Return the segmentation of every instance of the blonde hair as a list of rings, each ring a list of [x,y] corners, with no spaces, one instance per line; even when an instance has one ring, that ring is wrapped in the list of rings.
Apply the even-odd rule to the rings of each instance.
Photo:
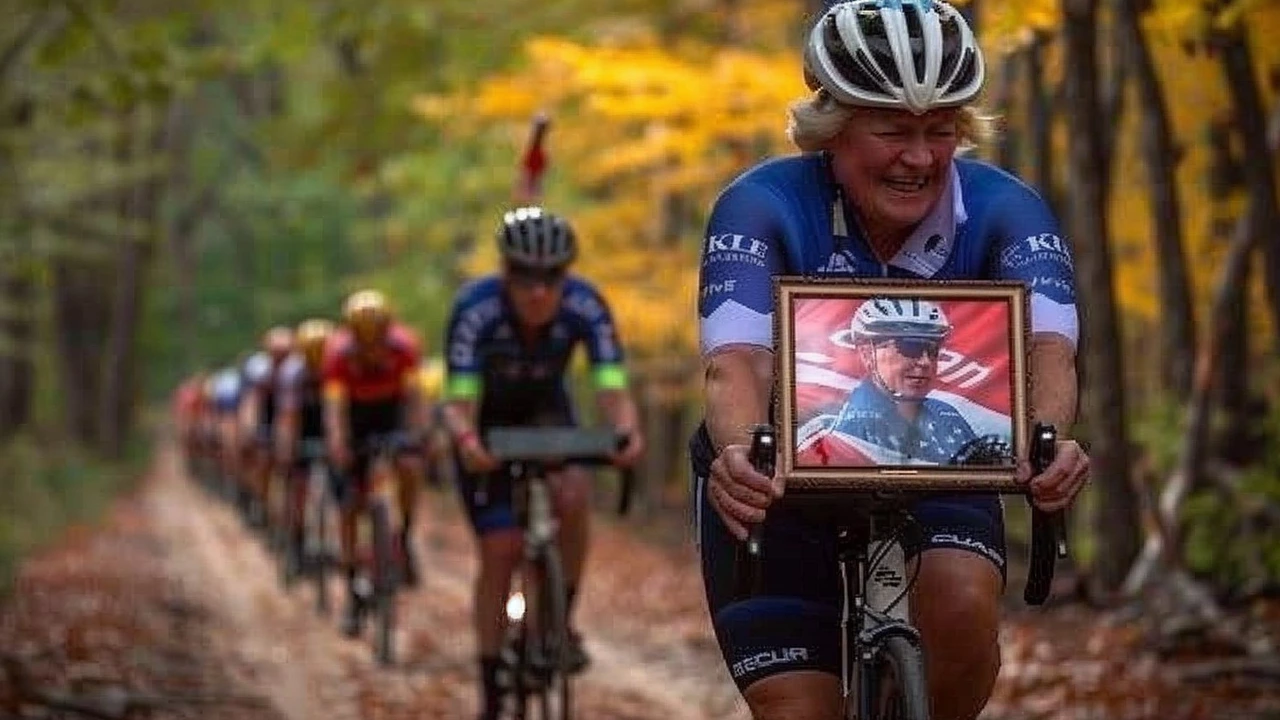
[[[810,96],[793,102],[788,109],[789,118],[787,132],[789,138],[801,151],[810,152],[828,149],[831,142],[847,125],[858,108],[837,102],[822,89]],[[959,108],[958,129],[960,144],[956,152],[961,153],[972,150],[983,144],[993,141],[998,133],[998,117],[984,114],[976,105],[964,105]]]

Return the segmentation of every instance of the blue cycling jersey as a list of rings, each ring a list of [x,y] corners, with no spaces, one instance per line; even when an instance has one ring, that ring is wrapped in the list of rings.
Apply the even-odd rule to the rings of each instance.
[[[809,153],[765,161],[740,176],[722,192],[713,209],[703,249],[699,294],[702,350],[705,354],[730,343],[772,347],[774,300],[771,281],[775,275],[1006,280],[1024,281],[1029,289],[1032,331],[1056,332],[1075,342],[1078,334],[1072,254],[1050,210],[1034,190],[1006,172],[977,160],[955,158],[944,195],[892,259],[882,263],[873,253],[837,189],[825,153]]]
[[[458,291],[449,319],[446,340],[447,364],[446,399],[479,399],[481,425],[528,423],[532,415],[545,410],[563,415],[568,408],[565,372],[573,352],[579,343],[585,344],[598,389],[625,389],[627,381],[623,353],[607,302],[591,283],[577,276],[566,276],[559,310],[532,343],[521,338],[517,318],[499,276],[493,275],[474,281]]]
[[[892,454],[874,459],[881,464],[953,464],[952,459],[960,449],[976,437],[974,430],[958,410],[942,400],[927,398],[921,403],[919,415],[910,420],[900,415],[895,401],[874,382],[863,382],[855,389],[833,423],[835,433],[862,440]]]
[[[224,413],[235,412],[245,388],[245,384],[240,369],[236,367],[228,367],[219,371],[214,375],[212,389],[214,404],[217,410]]]

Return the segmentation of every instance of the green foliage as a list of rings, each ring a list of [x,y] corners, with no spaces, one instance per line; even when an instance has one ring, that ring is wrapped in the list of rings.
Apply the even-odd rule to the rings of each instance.
[[[5,596],[11,588],[18,562],[24,556],[57,538],[68,526],[95,521],[137,470],[141,453],[135,452],[129,462],[116,465],[107,465],[69,447],[65,442],[31,436],[20,436],[0,447],[0,477],[5,477],[5,491],[0,494],[0,597]],[[49,447],[59,447],[57,452],[49,452]]]
[[[1265,436],[1260,443],[1265,452],[1258,462],[1245,469],[1237,476],[1224,478],[1224,483],[1236,487],[1234,492],[1227,494],[1219,484],[1196,491],[1188,500],[1183,512],[1187,525],[1186,552],[1190,567],[1195,571],[1214,580],[1219,587],[1240,588],[1253,584],[1280,581],[1280,523],[1276,523],[1276,513],[1280,513],[1280,408],[1261,420],[1265,426]]]

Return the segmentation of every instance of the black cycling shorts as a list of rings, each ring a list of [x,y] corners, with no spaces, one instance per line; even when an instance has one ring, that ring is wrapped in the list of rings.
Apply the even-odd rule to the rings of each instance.
[[[513,529],[518,525],[513,502],[512,485],[509,479],[500,471],[483,476],[470,473],[463,467],[455,447],[452,452],[456,480],[460,497],[472,527],[478,536],[501,530]],[[482,439],[488,426],[512,426],[535,427],[576,426],[574,415],[567,398],[561,398],[553,402],[538,406],[551,409],[521,414],[518,408],[508,406],[502,418],[483,418],[477,432]]]
[[[841,666],[839,617],[841,581],[836,553],[836,519],[781,504],[771,509],[763,526],[762,592],[744,601],[735,597],[736,560],[740,542],[731,535],[706,497],[706,483],[714,450],[704,427],[700,427],[690,443],[693,477],[695,537],[699,545],[704,584],[715,633],[728,669],[740,690],[765,677],[789,671],[816,670],[838,675]],[[1006,556],[1002,504],[998,494],[935,496],[917,503],[910,511],[924,533],[919,545],[905,548],[910,555],[929,548],[953,548],[975,553],[991,561],[1004,576]]]
[[[352,499],[354,490],[358,489],[363,492],[367,484],[369,467],[372,456],[367,445],[372,438],[403,432],[406,428],[405,403],[400,397],[391,400],[350,404],[348,410],[350,435],[349,442],[354,461],[349,477],[341,479],[343,502]]]

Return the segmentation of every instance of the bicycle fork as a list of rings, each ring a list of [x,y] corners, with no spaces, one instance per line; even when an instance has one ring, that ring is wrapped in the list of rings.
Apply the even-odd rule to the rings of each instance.
[[[865,532],[859,533],[848,527],[838,529],[837,554],[842,584],[841,615],[841,688],[845,706],[845,717],[854,720],[871,720],[879,691],[876,680],[878,650],[885,636],[902,634],[914,642],[918,642],[918,633],[910,626],[905,555],[902,545],[893,537],[878,537],[874,519]]]

